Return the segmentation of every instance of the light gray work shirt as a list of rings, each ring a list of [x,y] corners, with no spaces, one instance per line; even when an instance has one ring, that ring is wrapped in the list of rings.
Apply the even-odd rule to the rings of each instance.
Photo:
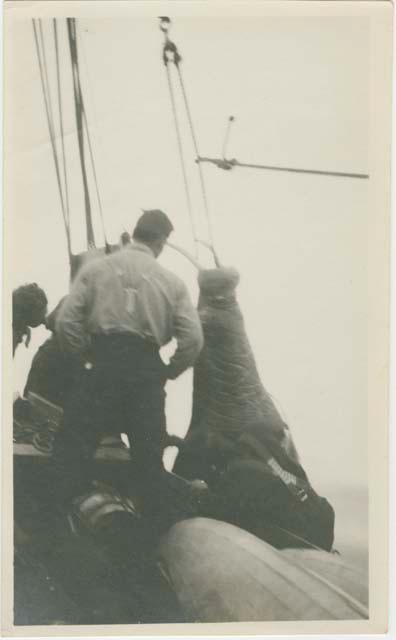
[[[93,261],[82,269],[60,310],[56,325],[57,336],[64,350],[77,354],[88,351],[91,336],[119,333],[131,333],[153,342],[160,347],[168,343],[172,338],[176,338],[177,348],[168,367],[168,377],[174,379],[187,368],[193,365],[203,346],[203,332],[197,311],[193,306],[185,284],[177,276],[160,265],[149,247],[141,243],[136,242],[104,258]]]

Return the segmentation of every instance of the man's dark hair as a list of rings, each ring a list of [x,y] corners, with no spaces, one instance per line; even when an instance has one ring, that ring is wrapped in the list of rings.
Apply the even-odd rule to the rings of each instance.
[[[162,210],[147,210],[142,214],[137,223],[133,232],[133,239],[139,241],[146,243],[153,242],[161,238],[167,238],[173,230],[174,228],[167,215]]]
[[[36,327],[45,322],[48,301],[45,292],[35,283],[19,286],[13,293],[13,326],[25,326]]]

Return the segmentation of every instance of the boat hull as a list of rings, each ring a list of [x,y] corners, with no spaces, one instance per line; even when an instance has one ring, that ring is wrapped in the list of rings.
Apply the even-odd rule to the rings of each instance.
[[[305,560],[307,552],[303,550],[279,551],[245,531],[226,523],[204,518],[195,518],[177,523],[162,540],[160,551],[162,565],[184,609],[190,618],[203,622],[322,620],[344,620],[363,619],[368,617],[367,607],[359,599],[362,595],[358,588],[359,576],[349,569],[342,572],[338,558],[329,553],[318,551],[316,556],[308,553],[311,570]]]

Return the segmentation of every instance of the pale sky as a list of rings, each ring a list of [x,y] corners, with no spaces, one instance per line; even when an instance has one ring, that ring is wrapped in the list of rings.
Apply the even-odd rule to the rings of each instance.
[[[272,393],[294,436],[303,463],[317,491],[330,484],[367,486],[367,257],[368,181],[237,169],[227,173],[208,165],[204,167],[219,259],[241,271],[239,299],[264,386]],[[369,29],[365,18],[177,18],[171,32],[184,59],[183,69],[202,155],[220,155],[228,115],[236,117],[228,154],[242,161],[339,171],[368,173],[368,73]],[[108,234],[114,242],[125,228],[132,228],[142,208],[163,208],[173,220],[176,229],[173,240],[191,250],[192,245],[165,73],[161,60],[162,35],[155,19],[85,19],[79,21],[81,72]],[[63,226],[30,20],[21,22],[14,27],[6,49],[9,108],[5,139],[9,165],[14,167],[13,184],[9,189],[15,235],[13,271],[14,286],[35,280],[47,291],[51,309],[68,290],[68,273]],[[59,26],[68,170],[72,212],[73,249],[77,252],[85,248],[84,213],[71,86],[71,70],[64,23]],[[191,408],[191,372],[168,386],[168,430],[185,433]],[[20,346],[15,365],[14,388],[22,390],[31,357],[47,332],[37,329],[29,351]],[[202,235],[206,234],[193,151],[183,122],[183,132],[196,213]],[[195,275],[191,265],[168,249],[160,260],[185,279],[195,300]],[[55,70],[51,24],[44,25],[55,109]]]

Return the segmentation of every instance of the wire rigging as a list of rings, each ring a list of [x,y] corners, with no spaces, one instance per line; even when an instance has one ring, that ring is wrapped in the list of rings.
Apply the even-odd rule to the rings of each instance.
[[[160,28],[164,35],[163,61],[166,68],[172,108],[174,116],[176,132],[182,169],[187,201],[191,203],[187,178],[184,155],[182,149],[180,129],[178,122],[173,89],[169,69],[169,63],[173,63],[176,68],[178,76],[191,136],[196,155],[199,155],[197,138],[194,127],[191,112],[182,73],[180,67],[181,57],[175,43],[170,40],[168,35],[168,31],[170,24],[170,19],[166,17],[160,17]],[[219,260],[214,247],[214,242],[212,224],[209,208],[206,188],[202,169],[198,163],[199,179],[207,222],[209,239],[208,243],[201,243],[208,247],[212,253],[216,266],[220,265]],[[196,236],[194,223],[191,221],[195,243],[200,242]],[[191,209],[189,207],[190,218],[192,219]]]
[[[219,266],[219,261],[214,248],[214,241],[212,223],[202,165],[205,161],[225,170],[230,170],[234,167],[246,168],[314,175],[364,179],[370,178],[368,174],[348,172],[319,170],[246,163],[240,162],[235,159],[230,160],[225,157],[232,122],[236,119],[230,115],[223,145],[223,158],[210,158],[201,156],[199,152],[198,141],[193,121],[189,102],[180,63],[182,59],[175,43],[169,39],[168,33],[171,23],[170,19],[165,16],[160,16],[160,29],[164,35],[163,60],[167,70],[172,105],[175,115],[176,132],[179,143],[180,133],[174,106],[174,98],[169,74],[168,63],[173,62],[177,72],[191,136],[195,152],[204,207],[207,222],[209,239],[208,244],[199,240],[200,244],[205,245],[212,251],[216,266]],[[184,176],[186,176],[183,155],[180,153]],[[185,177],[185,188],[187,193],[188,189]]]
[[[43,66],[46,92],[48,103],[48,107],[50,118],[52,133],[54,137],[55,147],[56,149],[56,138],[55,133],[54,118],[52,106],[52,101],[50,87],[48,69],[47,61],[45,44],[44,40],[42,22],[39,18],[39,34]]]
[[[95,248],[95,240],[93,228],[92,215],[87,173],[85,161],[84,136],[83,121],[83,108],[82,95],[79,71],[76,35],[76,23],[75,18],[67,18],[67,26],[71,59],[75,109],[78,141],[80,156],[80,161],[82,174],[85,205],[86,221],[86,231],[88,248]]]
[[[106,249],[109,245],[107,238],[103,209],[96,169],[93,150],[88,122],[88,118],[86,112],[85,103],[82,92],[81,87],[80,88],[81,96],[81,101],[83,120],[87,137],[88,147],[89,150],[96,195],[98,204],[102,230],[106,247]],[[78,30],[76,22],[76,34],[78,35],[79,30]]]
[[[196,231],[192,205],[186,169],[186,165],[184,155],[179,124],[178,119],[175,98],[168,64],[166,62],[166,72],[169,91],[175,127],[177,142],[182,173],[187,205],[195,248],[195,254],[197,257],[198,239]]]
[[[56,122],[51,93],[50,79],[43,25],[41,19],[33,19],[32,23],[42,89],[59,193],[66,236],[69,261],[71,266],[73,257],[71,249],[69,185],[65,141],[63,103],[58,24],[57,18],[52,21],[55,56],[56,82],[55,92],[57,93],[60,146],[59,152],[57,141]],[[87,240],[88,248],[94,248],[95,244],[90,193],[86,163],[85,136],[88,144],[89,157],[105,244],[107,252],[110,247],[107,240],[102,203],[87,113],[86,113],[80,76],[77,42],[77,28],[75,18],[66,19],[67,33],[70,51],[73,86],[73,92],[77,129],[77,133],[84,194]]]
[[[83,120],[86,132],[88,145],[95,187],[95,190],[97,198],[102,229],[106,247],[108,243],[104,220],[104,216],[102,202],[99,189],[99,185],[97,175],[93,151],[87,117],[83,100],[82,101],[82,110]]]
[[[60,73],[59,48],[57,24],[56,19],[53,19],[53,28],[55,48],[56,69],[57,79],[58,101],[60,132],[62,154],[63,166],[64,187],[65,191],[65,206],[67,217],[67,223],[70,230],[70,209],[69,196],[67,172],[66,157],[64,139],[63,113],[62,104],[61,78]]]
[[[212,253],[216,266],[220,265],[214,246],[214,236],[208,197],[202,165],[207,162],[228,171],[236,167],[285,172],[363,179],[369,178],[368,174],[287,167],[239,162],[235,159],[226,159],[225,154],[234,117],[230,115],[223,145],[223,158],[209,158],[200,155],[198,141],[181,66],[182,58],[175,43],[170,40],[168,33],[171,22],[168,17],[160,17],[160,28],[164,35],[163,60],[166,70],[167,80],[173,116],[185,194],[196,254],[199,245],[207,247]],[[33,19],[32,23],[44,102],[66,235],[69,258],[71,262],[70,210],[69,187],[66,157],[61,73],[60,64],[58,26],[57,19],[53,19],[53,33],[55,52],[56,78],[61,154],[58,155],[57,139],[43,26],[41,19]],[[103,208],[91,136],[81,83],[77,40],[81,41],[76,19],[67,17],[66,21],[71,60],[74,102],[85,205],[86,227],[88,249],[95,247],[91,202],[86,161],[85,139],[88,146],[89,158],[106,250],[110,248],[107,238]],[[171,69],[172,63],[175,67],[190,135],[195,153],[203,204],[209,238],[207,242],[198,237],[192,199],[187,172],[185,155]]]
[[[219,168],[226,170],[230,170],[234,167],[247,168],[263,170],[298,173],[318,175],[340,177],[363,179],[369,179],[369,174],[321,170],[298,168],[248,163],[239,162],[238,160],[234,159],[229,160],[225,158],[211,158],[198,156],[196,160],[198,164],[205,162],[213,164]]]
[[[55,135],[49,101],[48,87],[47,87],[45,78],[48,77],[48,72],[45,74],[43,52],[40,48],[39,30],[42,34],[41,19],[39,19],[39,29],[37,26],[36,19],[32,19],[34,38],[39,68],[42,90],[46,113],[52,151],[54,162],[63,218],[65,229],[69,262],[71,262],[71,253],[70,232],[68,216],[67,216],[63,194],[57,149],[55,141]],[[43,38],[41,38],[42,45],[44,42]]]
[[[218,258],[214,246],[214,240],[211,216],[210,214],[207,194],[203,171],[200,163],[197,163],[205,212],[207,221],[209,238],[209,244],[215,260],[216,266],[220,266]],[[178,73],[181,88],[189,124],[191,136],[193,141],[194,148],[197,158],[200,154],[199,153],[197,138],[194,127],[190,108],[181,69],[178,62],[175,62]]]

